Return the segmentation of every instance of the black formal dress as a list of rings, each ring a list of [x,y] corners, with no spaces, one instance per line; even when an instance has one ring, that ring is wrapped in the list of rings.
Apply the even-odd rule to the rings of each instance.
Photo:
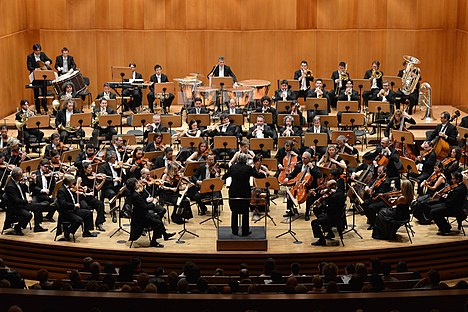
[[[372,238],[377,239],[389,240],[394,238],[398,229],[399,229],[401,221],[409,220],[409,204],[398,204],[395,208],[391,207],[387,207],[382,209],[379,213],[375,221],[375,225],[372,234]]]

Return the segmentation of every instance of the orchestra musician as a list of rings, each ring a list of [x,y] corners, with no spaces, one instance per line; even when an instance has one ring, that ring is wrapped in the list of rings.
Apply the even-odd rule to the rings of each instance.
[[[131,166],[130,167],[127,172],[128,177],[133,177],[139,180],[141,176],[141,170],[144,168],[151,168],[152,164],[149,159],[145,158],[143,149],[141,147],[137,147],[133,150],[132,157],[128,159],[126,163]]]
[[[276,141],[277,136],[276,131],[277,120],[278,114],[275,108],[271,107],[271,99],[267,96],[263,96],[260,101],[263,105],[260,107],[256,108],[256,112],[259,112],[263,114],[267,113],[271,113],[272,115],[272,123],[268,124],[269,128],[270,127],[274,134],[273,135],[274,140]]]
[[[116,162],[117,157],[115,152],[109,151],[106,155],[106,162],[102,164],[98,167],[98,173],[102,174],[110,178],[108,179],[106,178],[105,182],[101,190],[101,195],[103,199],[106,198],[110,200],[116,196],[120,189],[122,185],[122,181],[125,179],[124,170],[120,164],[119,166]],[[113,223],[117,223],[117,218],[115,210],[116,202],[110,202],[111,214]]]
[[[401,183],[401,192],[398,192],[394,198],[389,197],[390,194],[380,194],[379,197],[386,203],[386,207],[382,208],[376,219],[372,234],[372,238],[389,240],[394,238],[399,227],[397,222],[402,221],[409,220],[410,212],[409,208],[414,196],[413,184],[408,180],[404,179]]]
[[[411,116],[412,114],[413,108],[417,105],[419,98],[419,92],[421,77],[419,77],[419,80],[414,90],[411,94],[407,95],[405,95],[399,88],[395,94],[395,105],[397,109],[401,109],[400,108],[401,103],[405,103],[403,104],[409,103],[408,112]],[[402,64],[404,68],[400,70],[399,71],[397,75],[397,76],[402,78],[405,73],[405,72],[408,62],[406,59]]]
[[[23,174],[23,170],[19,167],[14,167],[11,172],[11,178],[5,188],[6,204],[7,208],[3,230],[10,229],[15,219],[19,222],[14,227],[14,234],[20,236],[24,235],[21,229],[25,229],[34,214],[34,232],[44,232],[48,230],[40,226],[43,220],[42,211],[42,205],[34,203],[30,194]],[[29,178],[34,179],[34,174]]]
[[[321,197],[314,202],[314,205],[321,205],[314,209],[314,213],[316,213],[317,219],[311,221],[311,226],[314,237],[319,239],[315,242],[311,243],[311,245],[318,246],[326,246],[326,239],[330,239],[334,238],[334,234],[332,230],[332,226],[337,226],[339,235],[341,236],[344,229],[344,220],[343,222],[346,197],[345,196],[341,189],[337,188],[337,184],[335,180],[329,180],[326,184],[326,191]],[[327,232],[326,236],[322,233]]]
[[[9,136],[8,133],[8,126],[4,125],[0,126],[0,150],[2,150],[9,147],[11,144],[15,139],[13,136]]]
[[[358,91],[354,90],[353,87],[353,81],[349,78],[346,82],[346,88],[343,90],[341,90],[339,95],[338,96],[338,100],[341,101],[359,101],[359,96]],[[341,116],[344,112],[340,111],[338,112],[337,113],[337,119],[340,124],[341,122]],[[346,111],[346,113],[356,113],[359,111],[355,111],[349,110],[350,111]]]
[[[122,93],[122,97],[131,97],[131,101],[123,100],[124,110],[126,111],[130,110],[134,113],[137,113],[136,108],[140,107],[142,103],[142,95],[139,87],[124,87]],[[124,79],[124,81],[131,82],[135,80],[143,80],[143,76],[140,73],[136,72],[136,64],[133,62],[129,64],[132,72],[132,77],[129,79]]]
[[[437,158],[434,150],[431,141],[424,141],[421,146],[423,149],[422,153],[416,159],[416,164],[422,164],[422,168],[421,173],[412,172],[408,173],[408,176],[413,179],[417,180],[419,188],[421,182],[427,179],[432,173],[434,169],[434,166],[437,160]]]
[[[38,143],[42,142],[44,134],[42,131],[36,128],[28,128],[26,124],[28,119],[36,114],[33,111],[29,109],[29,101],[26,99],[22,99],[20,102],[20,106],[21,110],[16,113],[15,118],[15,122],[19,131],[18,137],[25,143],[26,148],[26,152],[29,153],[30,146],[31,140],[31,136],[35,136]]]
[[[70,239],[70,234],[74,234],[81,225],[84,227],[82,237],[96,237],[97,235],[89,231],[93,229],[93,211],[86,209],[81,209],[78,196],[81,197],[80,191],[76,187],[76,180],[71,176],[67,176],[64,177],[62,185],[58,191],[57,195],[58,205],[58,209],[61,216],[59,215],[60,222],[68,221],[72,224],[66,229],[64,229],[64,235],[63,239],[69,241]],[[57,227],[57,235],[60,235],[61,227]]]
[[[294,147],[294,142],[291,140],[286,140],[283,147],[279,148],[275,156],[277,160],[277,167],[278,169],[275,175],[277,177],[280,175],[281,171],[285,170],[286,169],[284,165],[285,160],[284,160],[286,156],[286,164],[292,165],[293,170],[296,164],[293,163],[293,158],[294,156],[297,163],[299,156],[299,151],[295,148]],[[290,169],[292,168],[288,168],[288,170]]]
[[[451,182],[451,174],[459,169],[460,165],[460,161],[462,153],[460,148],[456,146],[452,146],[450,149],[449,155],[444,159],[441,161],[443,173],[447,178],[448,182]]]
[[[327,100],[327,110],[308,110],[307,113],[307,119],[309,123],[315,116],[316,115],[328,115],[331,111],[331,105],[329,97],[329,93],[328,91],[324,89],[323,80],[318,78],[315,82],[315,87],[314,89],[310,89],[307,94],[307,98],[326,98]]]
[[[253,151],[249,150],[250,144],[248,140],[242,140],[239,145],[239,151],[236,152],[232,158],[229,163],[229,166],[231,166],[237,162],[240,155],[245,154],[247,157],[247,162],[245,162],[249,165],[252,164],[255,154]]]
[[[229,100],[228,106],[228,110],[227,108],[224,112],[223,110],[223,114],[229,115],[238,114],[242,114],[242,109],[237,107],[236,99],[232,98]]]
[[[177,233],[168,233],[165,228],[164,224],[160,217],[152,210],[153,206],[152,203],[148,203],[146,199],[143,195],[142,185],[134,178],[130,178],[125,184],[129,194],[126,198],[126,202],[131,206],[133,206],[131,222],[130,241],[135,241],[141,236],[145,228],[151,228],[153,231],[151,238],[150,247],[162,248],[165,247],[156,240],[162,237],[167,241]]]
[[[195,162],[206,161],[207,157],[211,152],[211,149],[209,149],[208,144],[205,140],[204,140],[199,143],[197,148],[190,156],[186,161],[189,162]]]
[[[74,60],[73,56],[69,55],[69,50],[67,47],[63,47],[61,51],[61,55],[57,55],[55,62],[55,66],[54,66],[57,71],[59,76],[67,73],[76,69],[76,64]]]
[[[249,224],[249,204],[251,193],[250,177],[259,178],[265,177],[260,173],[259,173],[247,164],[248,158],[246,154],[239,154],[237,162],[231,166],[223,176],[222,179],[225,180],[230,177],[233,178],[228,192],[229,194],[229,204],[231,211],[231,230],[233,235],[239,235],[238,215],[241,215],[242,221],[242,227],[241,236],[247,236],[251,234]]]
[[[226,136],[237,136],[238,140],[242,137],[241,128],[233,123],[230,119],[228,114],[223,113],[220,117],[221,125],[216,125],[211,128],[209,126],[210,135],[211,137]],[[236,151],[234,148],[229,148],[229,146],[226,150],[223,148],[215,148],[211,151],[217,156],[217,160],[222,158],[222,153],[226,152],[229,156],[229,160],[233,157]]]
[[[50,66],[52,64],[52,60],[43,52],[42,53],[42,49],[41,44],[37,43],[32,46],[33,52],[27,56],[27,67],[31,76],[33,71],[41,69],[51,69]],[[39,80],[33,80],[32,83],[34,92],[34,96],[36,112],[39,114],[41,113],[41,104],[46,114],[47,114],[48,110],[47,105],[47,99],[44,97],[41,102],[39,98],[40,94],[41,96],[43,81]],[[42,62],[46,66],[42,68]]]
[[[334,90],[329,92],[329,97],[332,108],[336,108],[338,99],[339,95],[340,97],[341,90],[345,88],[345,81],[350,80],[350,77],[348,72],[347,71],[347,65],[345,62],[341,61],[338,65],[338,69],[332,73],[331,78],[333,80],[334,84]]]
[[[94,172],[94,169],[91,163],[84,163],[83,166],[83,172],[78,176],[77,181],[77,185],[81,186],[86,190],[82,197],[80,195],[80,207],[83,209],[96,210],[95,228],[99,231],[104,232],[103,224],[106,220],[105,217],[104,204],[102,200],[98,200],[98,194],[101,189],[106,181],[106,180],[111,178],[101,174],[99,175]]]
[[[169,204],[173,206],[177,205],[179,194],[179,187],[181,180],[182,176],[180,172],[181,165],[176,161],[169,161],[165,169],[164,173],[161,179],[164,183],[161,187],[162,191],[160,194],[160,199],[162,203]],[[176,214],[174,210],[171,216],[172,221],[177,224],[182,224],[183,220],[178,216]]]
[[[322,126],[320,116],[315,116],[313,119],[313,125],[306,130],[307,133],[326,133],[329,141],[329,134],[328,129]],[[326,146],[318,146],[312,145],[311,147],[310,145],[311,154],[320,157],[325,154],[326,150]]]
[[[8,147],[5,153],[6,155],[6,160],[9,165],[19,166],[21,162],[26,160],[30,160],[30,157],[22,150],[21,145],[19,141],[15,139],[16,140],[13,140],[9,148]]]
[[[374,159],[374,166],[382,164],[386,166],[387,174],[390,179],[395,181],[395,186],[398,190],[400,186],[399,171],[402,167],[398,152],[393,145],[388,137],[385,137],[381,139],[380,145],[369,155]]]
[[[163,151],[164,151],[166,147],[163,143],[163,134],[160,132],[156,132],[153,138],[153,142],[149,142],[145,145],[144,150],[144,152]]]
[[[193,119],[189,122],[188,128],[182,132],[175,136],[178,138],[185,137],[200,137],[202,132],[198,126],[198,124],[197,120]],[[186,146],[188,147],[181,147],[177,156],[177,159],[183,162],[185,162],[188,157],[193,153],[195,148],[194,147],[190,147]]]
[[[146,126],[146,130],[144,132],[143,136],[145,141],[146,141],[149,135],[149,133],[157,133],[168,132],[168,128],[162,125],[161,122],[161,116],[158,114],[154,114],[152,118],[152,123],[148,123]]]
[[[154,169],[166,167],[164,168],[167,168],[168,164],[173,161],[173,149],[170,147],[166,147],[164,151],[164,155],[163,155],[156,157],[155,161],[154,162]]]
[[[273,141],[277,139],[275,131],[269,126],[270,125],[265,124],[265,119],[263,115],[258,115],[257,118],[256,124],[253,125],[249,130],[249,132],[247,136],[248,139],[255,138],[273,138]],[[254,152],[255,154],[260,153],[265,157],[270,157],[270,151],[268,150],[255,150]]]
[[[317,163],[317,166],[327,168],[338,168],[338,167],[344,170],[347,167],[345,162],[337,152],[335,146],[331,145],[327,148],[326,152]]]
[[[435,129],[431,132],[427,132],[427,140],[434,142],[438,137],[448,143],[450,146],[454,146],[458,143],[457,139],[458,133],[456,126],[450,123],[450,115],[447,111],[443,111],[440,116],[441,122],[442,123],[437,125]]]
[[[103,162],[104,160],[97,156],[96,153],[95,146],[91,143],[87,143],[85,147],[85,150],[80,151],[75,160],[74,165],[78,170],[78,174],[81,174],[83,171],[84,164],[96,163]]]
[[[384,129],[384,134],[386,137],[390,137],[390,130],[407,131],[406,123],[408,123],[414,125],[416,124],[416,121],[407,113],[399,109],[397,109],[393,114],[389,121],[385,130]]]
[[[147,95],[147,99],[151,113],[154,113],[154,103],[155,99],[159,97],[161,101],[162,108],[164,113],[168,113],[170,111],[170,107],[175,97],[172,93],[169,92],[164,94],[154,94],[154,86],[153,84],[149,87],[150,91]],[[151,75],[150,82],[157,83],[164,83],[169,82],[168,76],[162,73],[162,66],[157,63],[154,67],[155,74]]]
[[[131,152],[131,150],[128,146],[124,144],[124,141],[122,137],[118,136],[114,136],[112,143],[106,150],[106,155],[110,152],[114,152],[116,157],[116,161],[119,163],[125,162],[129,159],[129,154],[127,153]]]
[[[362,96],[364,100],[365,105],[367,106],[369,100],[371,100],[377,97],[377,95],[382,88],[383,90],[383,84],[382,80],[383,76],[383,72],[381,71],[380,70],[380,62],[376,60],[372,62],[372,68],[366,71],[364,77],[364,79],[368,79],[370,82],[370,90],[367,90],[363,92]]]
[[[116,93],[112,92],[110,89],[110,84],[106,82],[103,86],[103,91],[97,94],[96,100],[106,99],[107,100],[116,99],[117,96]]]
[[[439,203],[433,206],[430,213],[434,221],[437,225],[439,229],[438,235],[445,235],[450,234],[451,226],[446,217],[456,217],[460,229],[461,223],[467,218],[463,210],[464,204],[466,203],[467,189],[466,185],[463,182],[463,177],[461,173],[457,171],[452,174],[452,185],[448,187],[449,191],[439,196]]]
[[[284,126],[283,127],[279,129],[279,136],[283,136],[287,137],[294,136],[302,136],[302,128],[297,126],[294,126],[294,117],[290,115],[287,115],[283,117],[283,122]]]
[[[41,211],[47,211],[47,216],[43,219],[49,222],[55,222],[53,216],[56,210],[55,205],[51,205],[55,199],[53,195],[56,186],[56,182],[60,179],[63,178],[63,174],[52,173],[50,169],[50,161],[44,158],[39,164],[39,169],[34,173],[35,177],[34,181],[31,181],[30,185],[30,189],[32,193],[33,202],[41,205]]]
[[[343,135],[339,135],[336,140],[336,150],[337,154],[346,154],[354,156],[358,159],[359,155],[359,151],[348,143],[348,139],[347,137]]]
[[[0,155],[0,211],[4,211],[6,210],[6,206],[5,199],[3,196],[4,195],[5,185],[12,169],[14,168],[14,165],[10,165],[5,162],[6,156],[5,152],[1,152]]]
[[[300,87],[298,93],[297,91],[296,99],[301,97],[305,99],[307,95],[307,93],[310,87],[310,83],[314,81],[313,73],[312,72],[308,67],[308,63],[305,59],[301,61],[300,69],[294,72],[294,80],[299,80]]]
[[[209,112],[204,106],[203,108],[203,103],[202,99],[197,97],[197,98],[194,99],[194,107],[189,108],[188,110],[188,114],[208,114]]]
[[[266,166],[262,164],[263,156],[260,154],[258,154],[254,156],[254,157],[252,166],[256,172],[264,176],[261,177],[264,178],[271,176],[271,172],[269,170]]]
[[[386,102],[390,102],[390,113],[393,114],[395,107],[394,109],[396,98],[395,100],[395,95],[396,95],[394,91],[390,89],[390,81],[386,80],[382,82],[382,87],[378,92],[371,100]]]
[[[71,127],[70,123],[71,115],[79,113],[83,113],[79,110],[75,109],[75,101],[72,99],[70,99],[65,102],[65,107],[57,112],[57,116],[55,122],[57,129],[59,129],[60,139],[61,142],[67,143],[69,137],[84,137],[85,133],[83,129]]]
[[[206,204],[202,201],[211,198],[212,194],[208,193],[200,194],[199,189],[203,181],[207,179],[216,178],[220,177],[221,170],[216,163],[215,156],[213,153],[208,154],[206,159],[206,163],[199,166],[190,179],[197,187],[196,189],[197,191],[193,199],[195,200],[199,208],[199,215],[205,215],[207,210]],[[215,192],[213,192],[213,198],[218,198],[222,197],[220,190]],[[214,211],[218,211],[217,208],[217,201],[213,201],[214,207],[213,206]]]
[[[294,92],[290,90],[287,80],[282,80],[280,84],[280,89],[276,90],[274,95],[272,99],[276,102],[281,101],[294,101],[296,98]]]
[[[225,65],[225,60],[224,56],[220,56],[218,59],[218,64],[214,66],[210,72],[207,76],[207,78],[216,77],[232,77],[234,83],[237,83],[237,79],[235,75],[229,66]]]
[[[98,137],[103,136],[108,140],[112,140],[112,137],[117,134],[117,132],[114,126],[109,126],[100,122],[99,119],[100,116],[110,115],[117,114],[112,108],[108,107],[107,99],[103,98],[100,102],[100,107],[95,109],[93,112],[93,121],[94,129],[92,133],[93,142],[95,146],[99,146],[99,142]]]

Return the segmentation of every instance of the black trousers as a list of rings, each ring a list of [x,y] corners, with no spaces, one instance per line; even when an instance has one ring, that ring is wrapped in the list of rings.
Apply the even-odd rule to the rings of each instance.
[[[446,217],[456,217],[458,221],[459,219],[463,219],[464,213],[462,210],[462,202],[459,207],[455,207],[449,206],[445,203],[438,203],[440,204],[433,205],[430,213],[434,221],[438,227],[441,232],[446,232],[450,231],[451,227],[450,223],[446,219]]]
[[[98,137],[103,136],[107,139],[105,140],[112,140],[113,136],[117,134],[115,127],[109,127],[102,129],[104,128],[97,127],[99,128],[95,128],[92,133],[92,137],[94,146],[97,147],[99,146]]]
[[[324,240],[324,232],[329,232],[332,230],[332,226],[336,226],[337,225],[339,220],[336,220],[332,218],[325,213],[324,213],[317,215],[317,219],[311,221],[311,226],[313,234],[314,237],[320,239],[320,240]],[[338,232],[341,233],[343,229],[339,226],[338,227]]]
[[[164,111],[168,111],[169,110],[172,103],[175,98],[174,94],[170,93],[166,95],[169,97],[163,101],[162,102],[162,106]],[[154,112],[154,106],[155,96],[153,92],[149,92],[147,96],[148,103],[150,111],[153,112]]]
[[[124,100],[123,101],[124,106],[126,110],[130,109],[133,110],[137,107],[141,106],[142,102],[142,98],[141,91],[137,88],[133,88],[135,89],[124,89],[122,93],[123,96],[126,97],[130,96],[131,97],[130,101]]]
[[[29,211],[24,208],[19,208],[21,209],[16,209],[15,211],[11,211],[11,209],[7,209],[3,228],[5,230],[11,228],[12,223],[17,222],[18,222],[18,227],[19,225],[22,229],[26,228],[33,216]]]
[[[372,200],[372,198],[368,199],[366,199],[364,203],[362,205],[363,210],[364,208],[364,212],[368,220],[368,224],[373,225],[371,226],[375,225],[375,221],[378,213],[379,213],[381,209],[385,208],[387,205],[381,200],[380,199],[376,200]]]
[[[61,130],[59,131],[60,139],[61,142],[68,143],[68,138],[75,137],[79,137],[83,138],[85,137],[85,133],[83,129],[80,129],[75,132],[70,132],[63,130]]]
[[[242,235],[248,235],[250,231],[249,224],[249,200],[229,200],[229,203],[231,211],[231,230],[234,235],[239,235],[239,229],[238,218],[240,214],[241,216]]]
[[[93,227],[93,215],[92,211],[85,209],[79,209],[63,211],[62,216],[62,222],[67,221],[72,223],[68,230],[70,234],[74,234],[81,225],[82,223],[84,226],[84,233],[89,232]]]
[[[38,129],[28,129],[25,127],[23,127],[22,135],[23,137],[26,148],[29,150],[30,144],[31,136],[35,136],[37,139],[37,143],[38,143],[42,142],[44,135],[44,133]]]
[[[96,198],[91,196],[85,196],[84,198],[80,198],[80,205],[81,209],[94,210],[96,210],[96,214],[95,225],[100,225],[104,223],[106,221],[105,216],[104,203]]]
[[[101,193],[103,202],[106,198],[110,200],[114,197],[115,197],[119,190],[119,186],[115,186],[111,188],[102,189]],[[117,205],[116,204],[115,202],[110,204],[110,207],[113,208]]]

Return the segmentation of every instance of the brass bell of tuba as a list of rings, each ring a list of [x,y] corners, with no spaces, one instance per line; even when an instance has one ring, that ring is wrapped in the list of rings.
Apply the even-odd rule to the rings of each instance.
[[[421,63],[417,58],[412,56],[404,55],[403,57],[407,64],[402,76],[402,85],[400,88],[401,92],[406,95],[409,95],[414,92],[420,79],[420,69],[414,65]]]

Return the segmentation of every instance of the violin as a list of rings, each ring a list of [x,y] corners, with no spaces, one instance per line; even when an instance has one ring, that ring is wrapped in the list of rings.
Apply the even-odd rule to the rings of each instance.
[[[458,183],[454,183],[454,184],[444,187],[443,189],[439,191],[434,193],[434,195],[430,198],[433,199],[434,199],[448,193],[454,189],[458,187],[459,184]]]
[[[58,142],[60,143],[57,145],[55,149],[60,152],[70,151],[68,150],[70,150],[69,146],[64,146],[66,145],[62,142]]]
[[[452,157],[448,157],[446,158],[441,162],[444,168],[448,166],[450,164],[456,160],[456,158]]]
[[[139,165],[140,166],[145,166],[149,164],[152,164],[152,162],[150,162],[148,158],[143,157],[141,158],[140,158],[136,160],[135,159],[135,164]]]
[[[374,197],[373,200],[376,200],[378,198],[385,198],[398,197],[402,195],[402,192],[398,190],[399,191],[393,191],[385,193],[381,193]]]
[[[327,191],[326,191],[316,200],[315,201],[312,206],[313,207],[315,208],[318,207],[323,204],[324,201],[329,197],[337,191],[334,189],[327,189]]]

